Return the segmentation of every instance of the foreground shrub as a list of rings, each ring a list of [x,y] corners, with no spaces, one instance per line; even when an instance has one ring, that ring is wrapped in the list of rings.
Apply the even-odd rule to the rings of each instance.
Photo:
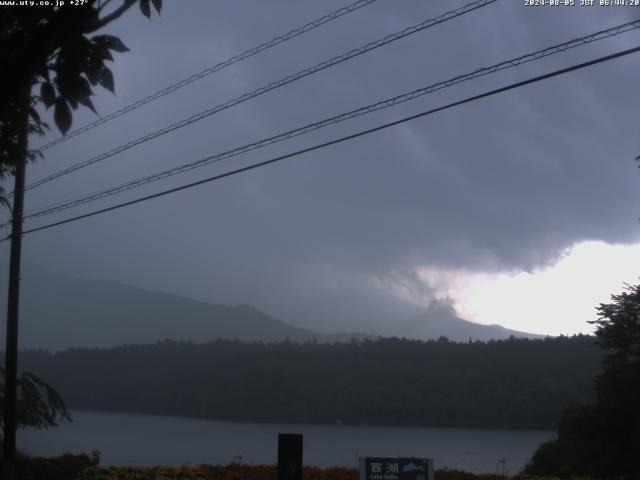
[[[90,458],[85,455],[73,455],[67,454],[62,456],[54,458],[36,458],[21,456],[17,459],[16,466],[16,472],[18,480],[69,480],[77,477],[86,469],[92,465]]]
[[[504,476],[493,474],[476,474],[464,471],[458,470],[454,470],[444,469],[442,470],[437,470],[434,472],[435,480],[505,480]]]
[[[77,480],[177,480],[206,480],[202,473],[201,467],[159,467],[91,467],[84,470],[77,478]]]
[[[251,465],[231,464],[229,465],[204,465],[196,467],[92,467],[84,470],[78,480],[210,480],[277,480],[277,465]],[[315,467],[304,467],[303,480],[358,480],[359,476],[357,469],[338,467],[321,468]],[[456,470],[436,470],[435,475],[435,480],[506,480],[503,476],[492,474],[477,474]],[[512,480],[561,480],[556,477],[538,477],[525,475],[512,477]],[[574,477],[570,480],[589,480],[591,479]]]
[[[163,467],[159,466],[153,467],[92,467],[86,469],[78,476],[78,480],[167,480],[171,479],[192,480],[277,480],[277,465],[247,465],[231,464],[229,465],[204,465],[197,467]],[[358,470],[339,467],[333,467],[324,469],[316,467],[305,467],[303,475],[304,480],[358,480]]]

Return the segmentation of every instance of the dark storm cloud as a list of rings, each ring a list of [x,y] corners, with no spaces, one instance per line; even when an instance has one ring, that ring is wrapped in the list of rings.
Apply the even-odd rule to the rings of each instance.
[[[638,240],[638,177],[632,157],[638,153],[637,55],[630,57],[481,101],[214,184],[27,237],[25,251],[36,263],[88,276],[109,278],[222,303],[251,303],[284,320],[322,330],[377,329],[414,312],[414,308],[385,291],[385,284],[412,291],[424,303],[436,294],[413,276],[419,266],[484,270],[529,270],[555,261],[569,246],[586,239],[628,244]],[[38,207],[188,161],[538,49],[634,18],[634,8],[525,8],[520,1],[503,1],[263,96],[29,193],[28,208]],[[117,58],[115,68],[118,97],[101,94],[95,103],[106,113],[291,28],[346,4],[342,2],[256,2],[168,2],[162,16],[149,21],[133,13],[113,29],[133,51]],[[208,78],[88,134],[49,150],[45,161],[30,170],[32,180],[352,48],[463,4],[459,2],[383,1]],[[431,95],[417,101],[256,152],[221,165],[204,168],[123,196],[131,198],[352,132],[492,88],[638,44],[640,35],[634,32]],[[92,119],[84,111],[74,119],[77,126]]]

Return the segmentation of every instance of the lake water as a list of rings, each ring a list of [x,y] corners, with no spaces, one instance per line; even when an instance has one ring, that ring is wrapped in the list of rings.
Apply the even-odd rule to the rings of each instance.
[[[18,448],[30,454],[45,456],[59,455],[67,452],[78,453],[100,450],[102,465],[175,465],[211,463],[222,464],[231,462],[235,457],[242,456],[242,463],[277,464],[277,433],[304,433],[304,463],[308,465],[354,467],[358,456],[412,456],[433,458],[435,468],[453,468],[476,472],[495,472],[498,460],[506,458],[506,471],[516,474],[526,463],[538,445],[550,438],[554,432],[547,431],[495,430],[441,428],[279,424],[264,424],[214,421],[176,417],[96,412],[73,411],[73,423],[65,422],[56,429],[49,431],[18,431]]]

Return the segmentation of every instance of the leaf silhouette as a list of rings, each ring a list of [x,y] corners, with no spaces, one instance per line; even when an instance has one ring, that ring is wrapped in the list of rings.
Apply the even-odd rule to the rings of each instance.
[[[92,37],[92,41],[101,46],[117,52],[126,52],[130,51],[128,47],[117,37],[110,35],[100,35]]]
[[[51,107],[54,103],[55,99],[55,93],[54,88],[52,84],[48,82],[41,84],[41,91],[40,93],[43,101],[47,109]]]
[[[78,99],[79,103],[90,109],[97,115],[99,115],[98,114],[90,98],[87,96],[88,97],[83,97]]]
[[[140,0],[140,9],[143,15],[144,15],[148,18],[150,18],[150,0]]]
[[[72,123],[72,115],[68,105],[66,101],[63,97],[59,97],[55,100],[54,115],[54,119],[57,126],[64,136],[70,128]]]
[[[37,111],[32,107],[30,107],[29,110],[29,116],[38,124],[42,123],[39,115]]]
[[[99,84],[113,93],[115,93],[114,86],[114,80],[112,72],[106,66],[102,66],[97,76],[97,81]]]

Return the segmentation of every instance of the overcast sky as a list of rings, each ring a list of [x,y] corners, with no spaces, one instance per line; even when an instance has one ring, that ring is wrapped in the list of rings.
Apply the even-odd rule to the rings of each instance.
[[[552,334],[590,332],[596,305],[638,278],[640,249],[640,176],[634,157],[640,153],[637,91],[640,53],[489,98],[231,178],[25,237],[23,259],[46,268],[171,292],[215,303],[249,303],[284,321],[325,332],[352,330],[388,333],[435,299],[450,302],[462,318],[538,333]],[[338,65],[28,192],[26,211],[55,203],[183,163],[639,17],[640,7],[525,7],[521,0],[503,0]],[[117,55],[115,64],[116,96],[100,90],[94,102],[102,115],[349,3],[343,0],[242,0],[222,2],[166,0],[161,16],[147,20],[136,9],[106,30],[120,37],[132,52]],[[119,119],[47,150],[45,160],[29,167],[28,183],[307,67],[466,3],[458,0],[379,0],[374,4],[202,80]],[[640,44],[640,32],[634,31],[429,95],[415,101],[141,188],[129,193],[26,224],[32,227],[208,176],[448,103],[463,97]],[[79,110],[74,119],[74,128],[96,119],[92,112]],[[6,241],[0,251],[8,256]]]

